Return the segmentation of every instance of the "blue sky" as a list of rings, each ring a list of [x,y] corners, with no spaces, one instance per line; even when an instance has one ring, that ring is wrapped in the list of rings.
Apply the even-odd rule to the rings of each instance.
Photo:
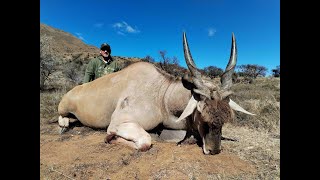
[[[182,33],[186,32],[189,45],[192,56],[199,69],[209,66],[216,66],[225,70],[230,54],[232,31],[236,37],[238,52],[238,60],[237,65],[248,64],[257,64],[268,68],[268,74],[280,64],[280,0],[134,0],[80,0],[76,1],[66,0],[40,0],[40,22],[70,33],[79,38],[85,43],[99,47],[101,43],[106,42],[110,44],[112,49],[112,55],[117,56],[137,57],[142,58],[148,55],[159,61],[160,57],[159,51],[166,51],[167,57],[177,57],[181,66],[187,67],[183,56]]]

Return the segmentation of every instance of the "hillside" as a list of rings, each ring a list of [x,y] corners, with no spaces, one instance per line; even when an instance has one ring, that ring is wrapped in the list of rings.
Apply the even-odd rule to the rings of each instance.
[[[68,59],[68,57],[72,57],[72,55],[82,53],[87,55],[91,57],[98,55],[99,51],[98,47],[93,46],[85,44],[85,43],[73,35],[69,33],[53,27],[40,23],[40,37],[45,36],[51,37],[50,42],[51,47],[53,51],[54,52],[59,56],[65,58],[63,59]]]

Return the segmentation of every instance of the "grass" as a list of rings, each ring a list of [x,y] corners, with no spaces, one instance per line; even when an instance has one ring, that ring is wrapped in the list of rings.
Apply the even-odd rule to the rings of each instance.
[[[60,89],[49,92],[40,92],[40,129],[53,118],[58,118],[58,106],[60,101],[62,97],[67,91],[66,87],[62,89]]]
[[[237,143],[227,142],[223,142],[223,145],[228,145],[228,151],[238,155],[238,157],[242,159],[250,162],[254,165],[257,170],[257,174],[253,175],[246,174],[243,178],[238,177],[236,178],[243,179],[280,179],[280,137],[278,134],[274,134],[265,129],[261,129],[257,130],[250,127],[242,126],[244,127],[235,126],[231,124],[226,124],[223,130],[224,136],[229,137],[235,137],[240,141]]]
[[[232,99],[245,109],[250,112],[256,114],[256,116],[252,116],[241,113],[236,112],[236,119],[234,123],[238,125],[245,126],[256,129],[261,129],[266,130],[270,132],[280,132],[280,78],[273,78],[269,79],[265,78],[257,78],[253,84],[236,84],[231,88],[235,93],[231,97]]]

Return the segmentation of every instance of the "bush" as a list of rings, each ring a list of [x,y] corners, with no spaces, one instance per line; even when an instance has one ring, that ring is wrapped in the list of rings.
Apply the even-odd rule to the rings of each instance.
[[[57,58],[52,52],[50,42],[52,38],[45,35],[44,35],[40,37],[40,90],[41,90],[45,89],[45,86],[48,80],[49,80],[49,76],[57,70],[56,67],[57,63],[56,62]]]
[[[239,70],[238,75],[241,76],[249,78],[253,78],[254,79],[258,77],[259,76],[265,77],[267,70],[267,68],[263,66],[261,66],[254,64],[245,64],[247,65],[243,65],[237,66],[238,72]]]

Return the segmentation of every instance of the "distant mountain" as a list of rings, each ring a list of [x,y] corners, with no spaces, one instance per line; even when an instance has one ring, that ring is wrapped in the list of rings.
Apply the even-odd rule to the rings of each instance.
[[[52,38],[50,44],[51,44],[51,48],[53,52],[65,59],[68,59],[72,57],[72,55],[79,54],[81,53],[87,56],[87,57],[91,57],[99,55],[99,48],[89,45],[86,44],[78,38],[73,35],[69,33],[53,27],[40,23],[40,37],[43,36],[47,36]]]
[[[52,52],[56,55],[60,57],[60,60],[66,60],[71,61],[75,59],[75,57],[76,57],[83,60],[87,62],[90,59],[99,55],[99,48],[95,46],[85,44],[85,43],[78,38],[71,34],[62,30],[58,29],[42,23],[40,23],[40,37],[45,36],[50,37],[50,46],[52,50]],[[114,56],[112,57],[116,58],[120,60],[120,62],[130,64],[139,61],[141,61],[141,58],[132,57]]]

